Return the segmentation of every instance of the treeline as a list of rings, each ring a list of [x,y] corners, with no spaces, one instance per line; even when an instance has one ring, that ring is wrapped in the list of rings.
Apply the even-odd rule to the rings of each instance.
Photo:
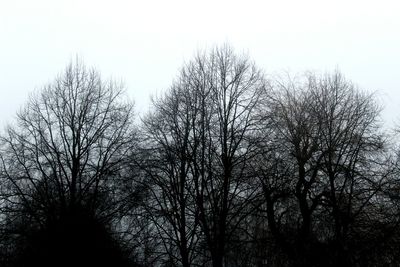
[[[133,111],[133,104],[126,100],[122,86],[116,82],[102,80],[100,74],[78,62],[71,63],[61,75],[41,90],[31,95],[25,107],[18,112],[16,120],[2,132],[0,142],[0,266],[266,266],[400,266],[400,229],[400,174],[397,144],[384,130],[380,117],[381,108],[374,95],[358,88],[338,72],[320,75],[310,72],[300,76],[268,77],[245,55],[237,55],[228,45],[201,52],[183,66],[170,88],[162,96],[153,98],[151,110],[138,120]]]

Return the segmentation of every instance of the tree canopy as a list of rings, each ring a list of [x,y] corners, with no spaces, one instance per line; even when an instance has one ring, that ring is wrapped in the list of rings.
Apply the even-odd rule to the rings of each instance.
[[[322,74],[310,72],[295,76],[270,77],[245,54],[237,54],[229,44],[197,53],[192,60],[183,65],[176,78],[161,96],[152,98],[152,109],[138,120],[121,84],[111,80],[104,80],[98,71],[88,68],[80,61],[71,63],[54,81],[33,93],[14,121],[0,134],[0,261],[3,266],[90,266],[310,266],[399,266],[400,260],[397,252],[400,247],[399,157],[398,144],[383,127],[380,117],[381,107],[374,94],[359,88],[338,71]]]

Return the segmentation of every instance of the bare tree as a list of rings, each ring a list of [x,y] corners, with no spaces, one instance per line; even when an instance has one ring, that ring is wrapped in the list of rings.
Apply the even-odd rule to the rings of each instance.
[[[195,263],[194,255],[201,253],[201,244],[205,244],[214,266],[223,266],[227,261],[225,257],[229,245],[234,244],[232,237],[239,231],[243,221],[255,209],[256,189],[251,186],[249,166],[248,160],[255,155],[256,147],[252,133],[257,130],[257,123],[253,113],[260,99],[262,91],[266,85],[263,75],[248,58],[235,56],[231,48],[227,46],[212,49],[209,53],[200,53],[191,61],[183,67],[179,77],[165,96],[154,101],[155,109],[144,121],[146,129],[146,147],[151,149],[147,163],[148,174],[151,178],[154,198],[153,208],[158,207],[156,214],[162,215],[163,220],[158,224],[164,235],[174,242],[179,251],[179,260],[184,267]],[[241,237],[247,236],[243,230]]]
[[[199,210],[195,202],[193,177],[190,171],[191,162],[193,155],[192,147],[196,145],[197,140],[193,139],[194,122],[198,112],[196,105],[196,95],[182,88],[185,79],[181,77],[179,81],[175,83],[164,97],[153,101],[154,109],[143,121],[145,130],[143,136],[141,160],[139,166],[150,179],[146,179],[146,185],[151,193],[146,206],[154,224],[158,230],[158,236],[162,237],[164,250],[168,255],[169,260],[173,262],[180,262],[182,266],[194,266],[199,255],[197,245],[201,237],[199,230]]]
[[[112,81],[102,81],[99,73],[94,70],[87,70],[83,64],[77,62],[68,66],[63,74],[53,82],[32,96],[27,104],[18,114],[16,124],[9,126],[1,138],[1,159],[2,210],[9,220],[29,219],[31,224],[43,228],[65,216],[70,217],[81,216],[82,212],[105,222],[113,218],[120,206],[117,196],[119,178],[126,159],[134,144],[135,132],[133,128],[132,103],[122,100],[122,86]]]
[[[350,264],[347,252],[343,250],[346,246],[346,240],[349,236],[349,230],[359,214],[363,212],[378,191],[386,175],[382,168],[385,152],[383,135],[378,128],[379,108],[371,95],[359,91],[339,73],[318,77],[311,73],[299,80],[290,79],[277,81],[275,94],[270,94],[265,106],[268,112],[264,113],[265,132],[274,140],[264,143],[262,155],[268,160],[276,163],[269,167],[267,163],[260,169],[266,202],[269,225],[271,232],[290,256],[301,266],[315,264],[318,260],[315,254],[319,244],[332,239],[330,253],[335,254],[330,260],[324,259],[327,263],[331,260],[334,264]],[[282,214],[297,216],[289,211],[288,197],[296,201],[300,224],[297,237],[291,241],[281,232]],[[330,221],[335,222],[331,231]],[[329,212],[329,217],[324,216],[325,212]]]
[[[255,188],[251,186],[250,166],[249,161],[256,153],[255,141],[253,135],[257,131],[258,121],[254,112],[267,85],[262,73],[245,57],[236,57],[228,46],[213,50],[208,56],[198,57],[193,66],[195,71],[201,75],[193,75],[193,81],[202,81],[197,87],[204,99],[205,106],[203,109],[204,117],[208,117],[207,121],[200,121],[201,146],[199,148],[199,157],[194,165],[196,181],[198,181],[196,197],[200,212],[200,220],[211,255],[213,266],[222,266],[228,262],[225,256],[229,245],[234,245],[232,238],[237,231],[241,223],[253,210],[256,205],[257,194]]]

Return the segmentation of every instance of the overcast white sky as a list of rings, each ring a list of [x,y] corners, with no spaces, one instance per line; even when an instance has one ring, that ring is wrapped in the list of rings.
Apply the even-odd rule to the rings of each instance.
[[[215,0],[200,1],[156,0],[131,1],[115,0],[110,1],[88,0],[0,0],[0,127],[13,120],[16,112],[27,100],[30,92],[52,81],[76,55],[82,57],[87,65],[96,67],[105,78],[112,77],[124,80],[128,93],[135,101],[138,110],[148,110],[150,95],[168,88],[184,61],[190,60],[196,50],[227,42],[231,44],[237,52],[245,51],[262,68],[268,73],[275,73],[287,69],[295,73],[306,70],[329,71],[339,68],[347,77],[362,88],[378,92],[380,100],[385,106],[384,119],[391,125],[400,121],[400,2],[387,0],[371,1],[338,0],[334,1],[312,0],[219,1]]]

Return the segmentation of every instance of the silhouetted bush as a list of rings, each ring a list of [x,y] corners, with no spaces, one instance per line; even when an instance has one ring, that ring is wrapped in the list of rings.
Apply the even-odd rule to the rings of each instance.
[[[54,221],[49,221],[46,226],[39,228],[32,228],[26,234],[25,238],[21,239],[17,248],[17,254],[14,262],[14,266],[80,266],[128,266],[128,261],[117,241],[113,236],[109,228],[84,209],[80,209],[71,210],[60,215],[60,217]]]

